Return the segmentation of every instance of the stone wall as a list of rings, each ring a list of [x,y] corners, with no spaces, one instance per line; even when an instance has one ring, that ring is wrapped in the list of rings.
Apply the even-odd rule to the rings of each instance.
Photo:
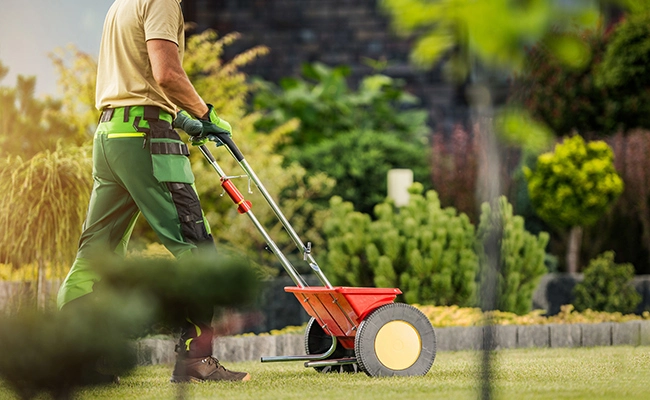
[[[610,346],[650,346],[650,321],[633,321],[624,323],[579,324],[559,324],[520,326],[515,325],[495,326],[495,346],[496,350],[530,348],[560,348]],[[259,361],[261,357],[276,356],[305,355],[304,336],[299,334],[287,334],[274,336],[254,336],[220,337],[213,342],[214,355],[223,362]],[[485,327],[450,327],[448,328],[435,328],[436,340],[436,348],[438,352],[451,351],[482,350]],[[145,339],[137,343],[139,365],[170,363],[174,361],[174,339]]]

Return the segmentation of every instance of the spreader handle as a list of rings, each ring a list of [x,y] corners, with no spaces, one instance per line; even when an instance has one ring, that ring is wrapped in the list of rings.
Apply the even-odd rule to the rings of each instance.
[[[287,232],[298,248],[303,254],[306,261],[324,286],[328,288],[332,288],[331,284],[318,265],[311,254],[311,248],[306,246],[302,241],[264,186],[244,157],[230,136],[226,133],[220,133],[209,136],[210,140],[216,139],[222,143],[225,144],[231,154],[238,162],[240,166],[257,187]],[[250,216],[254,223],[269,245],[273,244],[271,247],[289,274],[293,277],[300,277],[297,271],[278,249],[274,249],[275,244],[266,231],[248,210],[247,208],[244,212]],[[205,145],[200,145],[199,148],[206,158],[219,174],[222,179],[227,176],[218,165],[215,159]],[[303,279],[294,280],[298,286],[306,286]]]
[[[208,136],[214,136],[225,145],[226,145],[233,155],[238,162],[244,161],[244,156],[243,154],[236,145],[230,135],[226,133],[215,133]]]

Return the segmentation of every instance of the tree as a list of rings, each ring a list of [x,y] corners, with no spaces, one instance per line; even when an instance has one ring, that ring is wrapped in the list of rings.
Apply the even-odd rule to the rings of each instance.
[[[99,118],[99,112],[95,107],[95,92],[97,69],[97,62],[92,56],[81,51],[73,45],[69,45],[66,49],[59,48],[54,50],[49,56],[52,61],[58,74],[58,87],[62,94],[61,103],[62,107],[61,112],[74,128],[73,132],[78,139],[77,144],[91,141]]]
[[[83,140],[75,131],[66,114],[62,112],[63,105],[61,101],[50,98],[38,99],[34,96],[36,77],[27,77],[20,75],[17,78],[15,87],[0,86],[0,127],[3,133],[0,137],[0,156],[14,155],[28,158],[39,152],[47,150],[54,151],[59,141],[63,144],[70,143],[78,144]],[[0,82],[9,70],[0,63]]]
[[[539,156],[535,169],[525,168],[524,172],[528,182],[528,188],[531,201],[538,215],[549,224],[559,229],[570,229],[568,250],[566,258],[567,270],[571,273],[577,273],[583,226],[593,225],[606,213],[623,190],[623,182],[616,171],[613,162],[613,151],[604,141],[585,142],[581,136],[576,135],[555,146],[554,153],[546,153]]]
[[[576,131],[586,137],[614,134],[620,125],[616,110],[620,105],[612,96],[611,91],[596,84],[596,73],[607,47],[609,35],[597,29],[565,34],[584,43],[591,53],[589,61],[578,67],[565,64],[548,46],[542,43],[531,48],[526,59],[522,72],[518,74],[513,84],[513,92],[509,104],[521,104],[535,119],[544,123],[557,135],[566,135]]]
[[[596,82],[602,91],[606,91],[615,101],[615,111],[619,127],[626,131],[635,128],[650,128],[650,79],[647,75],[647,65],[650,61],[650,14],[646,13],[633,15],[615,27],[603,56],[602,61],[595,69]]]

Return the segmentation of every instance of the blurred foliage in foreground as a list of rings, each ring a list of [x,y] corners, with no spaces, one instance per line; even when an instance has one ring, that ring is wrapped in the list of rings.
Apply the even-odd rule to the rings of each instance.
[[[0,377],[23,399],[29,399],[41,393],[47,393],[56,399],[71,399],[78,388],[97,384],[98,371],[105,375],[125,375],[136,365],[135,349],[130,341],[151,332],[152,327],[178,330],[188,316],[188,310],[210,310],[215,306],[242,306],[252,303],[259,292],[259,273],[242,258],[219,255],[218,259],[211,254],[176,261],[167,259],[137,259],[123,260],[107,256],[95,266],[102,279],[95,286],[94,292],[68,303],[60,312],[37,312],[32,309],[0,315]]]

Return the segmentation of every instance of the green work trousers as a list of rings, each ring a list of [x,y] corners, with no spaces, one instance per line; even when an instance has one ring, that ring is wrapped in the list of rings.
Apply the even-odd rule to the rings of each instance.
[[[93,149],[93,186],[86,219],[84,223],[76,258],[59,291],[57,301],[59,308],[74,300],[90,294],[99,277],[93,268],[93,260],[110,253],[124,256],[136,220],[141,212],[164,246],[177,258],[191,255],[192,251],[205,245],[215,249],[208,224],[203,215],[197,193],[193,185],[194,179],[187,154],[187,148],[170,125],[171,116],[155,108],[156,116],[152,117],[150,108],[147,119],[143,107],[114,108],[110,113],[104,112],[94,138]],[[192,356],[203,357],[211,355],[211,331],[209,327],[212,308],[210,314],[200,318],[192,317],[196,322],[184,335],[188,350],[194,350]],[[210,337],[200,337],[203,349],[190,349],[189,344],[192,338],[206,335]]]

